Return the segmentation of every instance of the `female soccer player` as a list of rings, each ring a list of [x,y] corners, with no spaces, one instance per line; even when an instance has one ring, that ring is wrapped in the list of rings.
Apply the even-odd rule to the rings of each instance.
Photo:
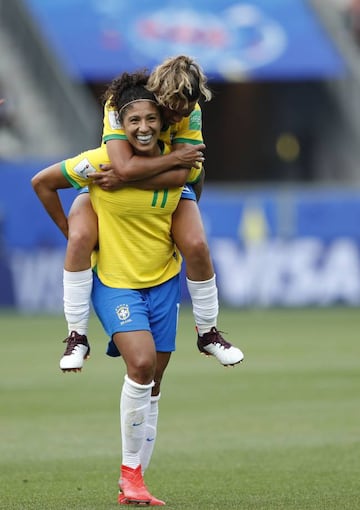
[[[200,67],[194,60],[186,56],[178,56],[167,60],[151,73],[148,84],[162,108],[164,121],[160,137],[173,151],[163,157],[145,158],[134,153],[118,120],[118,112],[116,108],[117,84],[115,79],[105,94],[104,128],[103,139],[111,164],[102,168],[115,170],[91,174],[95,182],[105,190],[115,189],[128,184],[136,185],[137,180],[179,168],[189,167],[193,163],[194,149],[198,151],[198,163],[203,161],[202,152],[204,148],[201,130],[201,111],[198,101],[202,97],[206,100],[211,100],[211,93],[207,85],[207,80]],[[199,209],[190,189],[188,194],[184,193],[173,217],[172,234],[186,262],[188,290],[191,298],[198,337],[197,344],[200,351],[208,355],[213,355],[225,366],[238,364],[243,358],[243,353],[224,339],[217,328],[218,306],[218,294],[213,266]],[[97,220],[87,194],[80,194],[75,200],[70,212],[66,229],[68,240],[64,269],[64,311],[68,326],[69,336],[65,340],[67,347],[59,364],[62,370],[80,370],[90,349],[87,338],[90,296],[92,281],[90,255],[97,241]],[[200,179],[196,193],[200,196],[202,183]]]
[[[174,350],[180,297],[179,275],[181,266],[181,256],[171,234],[172,218],[181,196],[183,186],[161,189],[162,174],[153,178],[155,190],[127,187],[110,193],[95,185],[92,178],[88,177],[89,167],[86,161],[91,161],[94,169],[99,172],[101,163],[108,161],[106,147],[102,146],[101,150],[95,149],[42,170],[33,179],[33,185],[46,210],[63,232],[66,219],[56,190],[72,185],[77,188],[88,185],[91,202],[98,219],[98,241],[92,298],[95,310],[110,338],[120,352],[126,365],[126,371],[120,399],[122,450],[122,460],[118,501],[122,505],[133,504],[159,506],[166,504],[151,495],[145,485],[142,474],[149,463],[156,433],[161,379]],[[141,72],[130,75],[125,73],[119,78],[117,86],[116,106],[123,129],[135,153],[144,157],[159,157],[170,149],[158,140],[162,123],[159,107],[153,94],[145,88],[148,76]],[[174,181],[195,182],[201,172],[198,168],[173,171]],[[170,172],[165,175],[168,181]],[[150,186],[148,181],[144,187]]]

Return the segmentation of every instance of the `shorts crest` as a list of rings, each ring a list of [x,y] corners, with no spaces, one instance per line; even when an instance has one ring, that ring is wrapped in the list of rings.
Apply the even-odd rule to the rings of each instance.
[[[129,306],[126,304],[120,304],[122,305],[118,305],[115,310],[118,317],[121,322],[123,322],[130,318],[130,313]]]

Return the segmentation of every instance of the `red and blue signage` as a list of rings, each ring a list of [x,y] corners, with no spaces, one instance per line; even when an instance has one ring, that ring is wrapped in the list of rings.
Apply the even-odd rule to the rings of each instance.
[[[63,63],[65,70],[78,79],[86,81],[106,81],[123,72],[145,67],[151,69],[167,57],[185,53],[196,58],[211,79],[228,81],[280,79],[307,79],[340,76],[345,72],[344,62],[318,17],[306,0],[199,0],[195,2],[186,0],[143,0],[137,3],[125,0],[25,0],[28,8],[44,37]]]

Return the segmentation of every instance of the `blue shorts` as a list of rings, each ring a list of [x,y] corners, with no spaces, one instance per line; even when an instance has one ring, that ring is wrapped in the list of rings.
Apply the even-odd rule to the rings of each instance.
[[[181,195],[181,199],[189,199],[195,201],[196,201],[196,195],[194,191],[192,186],[188,184],[185,184]],[[79,194],[88,193],[89,191],[88,187],[87,186],[85,187],[80,189]]]
[[[183,186],[183,190],[181,195],[181,199],[189,199],[195,201],[196,201],[196,195],[192,186],[188,184],[186,184]]]
[[[120,356],[119,352],[112,340],[112,336],[116,333],[143,330],[150,331],[154,339],[157,352],[171,352],[175,350],[175,343],[180,303],[180,275],[177,275],[168,281],[155,287],[137,290],[112,288],[104,285],[95,273],[93,273],[93,281],[92,302],[96,313],[110,339],[107,353],[111,356]]]

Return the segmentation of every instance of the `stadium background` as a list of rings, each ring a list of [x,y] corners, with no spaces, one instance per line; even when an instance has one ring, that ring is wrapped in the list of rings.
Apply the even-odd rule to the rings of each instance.
[[[102,118],[99,97],[109,81],[120,72],[141,67],[151,68],[167,56],[186,53],[196,57],[207,73],[215,96],[212,102],[203,105],[207,181],[200,204],[216,269],[221,300],[231,307],[313,306],[360,305],[360,253],[359,126],[358,101],[360,56],[352,14],[346,3],[315,0],[265,0],[196,2],[144,0],[140,6],[125,1],[0,0],[0,96],[5,97],[0,136],[0,306],[27,312],[62,312],[62,270],[65,242],[40,206],[30,186],[31,176],[45,165],[99,144]],[[72,190],[62,194],[67,209],[75,195]]]
[[[175,1],[145,0],[0,0],[0,97],[7,97],[0,109],[0,286],[1,378],[0,509],[13,510],[115,510],[119,459],[119,388],[126,367],[104,355],[107,337],[94,313],[90,319],[91,358],[81,374],[63,374],[57,366],[67,328],[62,313],[62,271],[65,243],[31,190],[30,177],[46,164],[99,144],[102,116],[98,98],[106,83],[122,69],[146,65],[151,67],[168,54],[184,52],[197,57],[211,78],[215,99],[204,107],[207,183],[200,203],[217,269],[222,305],[218,326],[245,352],[245,362],[233,369],[223,369],[214,359],[201,357],[196,348],[193,316],[189,306],[181,307],[176,351],[162,391],[158,441],[145,483],[174,510],[352,510],[360,508],[359,487],[360,354],[359,273],[359,51],[355,0],[221,0]],[[76,193],[68,190],[62,194],[67,209]]]

